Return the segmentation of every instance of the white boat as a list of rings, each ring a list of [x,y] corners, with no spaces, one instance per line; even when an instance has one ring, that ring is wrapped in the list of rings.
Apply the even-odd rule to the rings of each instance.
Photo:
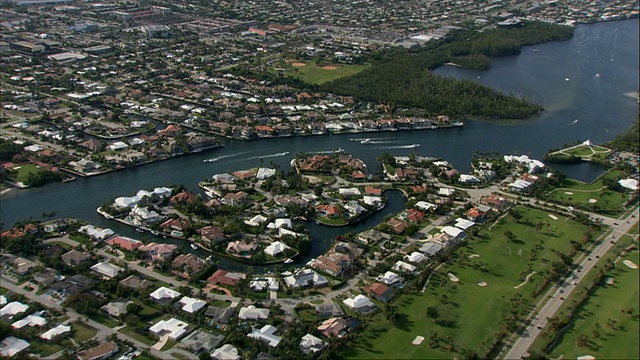
[[[286,264],[294,263],[293,262],[293,260],[291,259],[287,259],[283,262]]]
[[[577,119],[573,121],[572,124],[574,124],[578,123],[579,120]]]
[[[138,228],[134,229],[138,232],[143,233],[144,231],[144,230],[140,228]]]
[[[155,235],[159,235],[159,232],[155,230],[153,230],[152,229],[151,234]]]
[[[413,144],[408,148],[417,148],[421,146],[420,144]]]
[[[360,144],[370,144],[371,142],[372,141],[368,138],[362,140],[361,139]]]
[[[534,49],[533,52],[539,52],[539,50],[538,49]]]
[[[567,81],[567,82],[571,80],[567,77],[566,79],[565,77],[565,81]]]
[[[198,249],[197,245],[196,245],[193,243],[190,244],[191,248],[195,250],[196,249]]]

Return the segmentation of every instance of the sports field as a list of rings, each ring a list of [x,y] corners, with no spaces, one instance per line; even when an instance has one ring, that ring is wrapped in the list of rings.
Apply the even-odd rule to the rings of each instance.
[[[613,284],[599,286],[580,308],[574,316],[574,320],[560,338],[559,343],[553,348],[549,354],[551,358],[558,358],[562,355],[565,359],[574,358],[584,355],[591,355],[598,359],[638,359],[640,355],[638,339],[639,334],[638,329],[639,294],[638,290],[639,274],[638,269],[629,268],[623,264],[623,260],[629,260],[638,265],[638,250],[633,250],[618,261],[615,268],[605,274],[605,279],[613,279]]]
[[[470,357],[472,352],[482,357],[489,349],[497,332],[501,330],[505,324],[504,320],[509,317],[513,301],[519,301],[524,306],[532,300],[531,294],[543,281],[543,273],[551,268],[551,263],[559,259],[553,250],[567,253],[570,249],[570,240],[581,239],[586,229],[583,225],[559,215],[554,215],[555,219],[551,218],[547,212],[517,206],[516,210],[523,216],[518,223],[512,216],[506,216],[490,229],[482,229],[477,236],[468,240],[467,245],[457,251],[451,262],[440,267],[432,278],[424,294],[419,291],[402,296],[394,302],[400,320],[394,325],[388,323],[382,311],[369,319],[369,323],[350,351],[345,354],[345,358],[395,358],[439,358]],[[426,315],[428,307],[436,308],[437,315],[436,322]],[[426,339],[419,345],[410,344],[418,335]],[[460,281],[452,282],[447,273],[453,273]],[[515,237],[510,241],[506,234],[509,230]],[[527,283],[523,280],[534,271]],[[483,281],[487,286],[479,286]]]
[[[320,84],[343,77],[353,75],[363,70],[368,66],[364,65],[332,64],[316,64],[315,62],[307,61],[293,61],[284,66],[285,72],[284,70],[285,75],[296,77],[300,78],[306,82],[314,84]]]

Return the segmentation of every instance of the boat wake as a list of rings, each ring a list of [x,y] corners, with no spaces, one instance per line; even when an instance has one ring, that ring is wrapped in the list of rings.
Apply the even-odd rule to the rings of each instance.
[[[216,162],[220,160],[224,159],[241,155],[248,153],[249,152],[239,152],[241,153],[230,154],[203,160],[204,163],[207,163]]]
[[[271,154],[267,155],[255,156],[244,159],[243,160],[261,159],[268,158],[285,156],[291,154],[288,152],[282,152],[280,153]]]
[[[376,147],[376,149],[411,149],[420,147],[420,144],[412,144],[408,145],[394,146]]]

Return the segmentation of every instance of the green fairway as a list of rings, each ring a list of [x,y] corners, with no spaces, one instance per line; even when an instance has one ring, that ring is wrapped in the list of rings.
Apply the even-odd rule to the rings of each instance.
[[[309,83],[316,84],[321,84],[325,82],[334,80],[343,77],[355,74],[367,68],[367,65],[330,64],[316,64],[312,62],[293,61],[285,66],[284,74],[290,76],[297,77]]]
[[[638,265],[638,251],[634,250],[618,261],[615,268],[606,273],[605,279],[610,278],[614,279],[613,285],[602,285],[596,288],[574,316],[574,320],[560,338],[559,342],[550,352],[550,357],[555,358],[562,356],[566,358],[575,358],[582,355],[591,355],[598,359],[637,359],[640,355],[638,343],[638,303],[639,299],[638,288],[638,269],[631,269],[623,264],[623,260],[629,260]]]
[[[548,199],[552,201],[567,205],[571,205],[582,208],[600,212],[605,212],[614,214],[618,214],[622,212],[622,205],[627,201],[627,194],[610,190],[604,186],[603,178],[608,178],[621,177],[624,175],[621,171],[613,170],[604,175],[603,177],[590,184],[571,179],[565,179],[562,187],[554,189],[547,194]]]
[[[555,252],[570,253],[570,240],[581,239],[586,230],[584,226],[563,216],[554,215],[558,220],[551,219],[546,212],[517,206],[516,210],[523,216],[518,223],[510,215],[500,220],[491,230],[483,229],[452,257],[452,261],[437,270],[424,293],[416,292],[402,296],[393,304],[398,307],[399,321],[394,325],[388,323],[382,311],[367,319],[369,323],[350,351],[344,355],[348,358],[440,358],[469,357],[472,351],[483,358],[489,351],[497,333],[503,329],[515,299],[525,306],[540,299],[532,299],[531,295],[543,282],[543,273],[551,268],[551,263],[559,259]],[[438,315],[436,323],[427,317],[427,307],[436,308]],[[426,339],[419,346],[411,343],[417,335]],[[460,279],[456,284],[449,279],[447,273],[452,273]],[[512,242],[505,234],[508,230],[516,236]],[[537,272],[529,278],[529,282],[524,282],[525,277],[533,271]],[[471,253],[480,256],[470,258]],[[486,286],[478,286],[485,281]]]

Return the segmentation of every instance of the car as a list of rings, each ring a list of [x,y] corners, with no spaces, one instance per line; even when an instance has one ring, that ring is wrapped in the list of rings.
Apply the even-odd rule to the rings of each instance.
[[[601,257],[598,255],[594,256],[599,259]]]
[[[538,329],[542,329],[542,326],[538,324],[536,324],[536,328]]]
[[[631,215],[632,218],[636,218],[636,215],[634,214]]]
[[[564,293],[564,290],[560,289],[559,292],[560,293]]]
[[[579,284],[575,281],[571,284],[575,285]]]
[[[563,298],[562,296],[558,299],[563,300],[564,300],[564,296]]]
[[[586,259],[589,261],[590,261],[593,259],[590,257]]]
[[[575,271],[580,272],[581,272],[581,269],[578,269]]]
[[[616,222],[612,223],[617,226],[618,225],[620,224]]]

